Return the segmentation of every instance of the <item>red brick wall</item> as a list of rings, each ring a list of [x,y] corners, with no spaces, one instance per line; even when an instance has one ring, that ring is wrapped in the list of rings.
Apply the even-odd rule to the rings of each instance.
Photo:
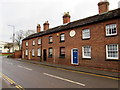
[[[48,35],[42,36],[42,54],[43,55],[43,51],[45,48],[47,51],[47,62],[55,63],[60,64],[72,65],[71,64],[71,49],[76,48],[80,49],[79,50],[79,66],[97,67],[99,67],[109,69],[117,69],[118,67],[118,61],[112,60],[111,61],[107,60],[106,59],[106,44],[118,44],[119,42],[118,37],[119,39],[120,31],[120,25],[118,25],[120,20],[120,19],[114,19],[116,20],[111,20],[99,23],[96,23],[94,24],[81,27],[72,29],[76,31],[76,35],[74,37],[70,37],[69,34],[70,30],[63,31],[61,32]],[[117,23],[117,25],[118,35],[116,36],[106,37],[105,27],[107,24],[111,24],[113,23]],[[29,42],[29,46],[30,47],[25,47],[25,41],[23,41],[23,52],[27,48],[30,50],[33,48],[35,48],[35,57],[31,57],[31,59],[35,60],[40,61],[40,57],[37,57],[37,48],[41,48],[41,45],[38,45],[37,43],[37,39],[39,38],[34,38],[36,41],[36,45],[34,46],[32,46],[32,43],[33,39],[29,40],[25,40]],[[90,60],[82,58],[82,46],[86,46],[84,45],[89,45],[91,46],[92,54],[92,58]],[[82,40],[82,30],[88,28],[89,28],[91,33],[91,38],[87,40]],[[65,58],[59,58],[60,51],[60,47],[65,47],[65,51],[66,53]],[[60,36],[57,36],[57,34],[60,35],[61,33],[65,33],[65,42],[60,42]],[[48,50],[51,46],[53,49],[53,57],[51,58],[48,57]],[[53,43],[51,44],[49,44],[48,38],[49,36],[53,36]],[[28,56],[25,56],[25,59],[28,59]],[[42,59],[42,61],[44,60]]]
[[[21,50],[19,51],[15,51],[14,54],[14,58],[21,58],[22,56],[22,51]]]

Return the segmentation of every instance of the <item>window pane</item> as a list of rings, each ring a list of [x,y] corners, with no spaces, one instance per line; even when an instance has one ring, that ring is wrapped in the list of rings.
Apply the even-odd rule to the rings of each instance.
[[[53,42],[53,39],[51,35],[49,38],[49,42]]]
[[[86,29],[82,31],[82,37],[83,39],[90,38],[90,29]]]
[[[61,34],[60,37],[60,41],[65,41],[65,34]]]
[[[117,33],[116,24],[109,24],[111,25],[107,25],[106,28],[106,35],[116,35]]]
[[[84,45],[83,50],[82,54],[83,52],[83,58],[91,58],[91,47],[89,46],[85,46]]]
[[[32,56],[34,56],[34,49],[32,49]]]
[[[65,56],[65,47],[61,47],[60,50],[60,56]]]
[[[49,56],[52,56],[53,52],[53,49],[51,48],[49,48]]]
[[[39,47],[38,52],[38,56],[41,56],[41,52]]]
[[[111,45],[107,45],[107,58],[112,59],[118,59],[118,44],[109,44]]]
[[[41,44],[41,39],[38,39],[38,44]]]

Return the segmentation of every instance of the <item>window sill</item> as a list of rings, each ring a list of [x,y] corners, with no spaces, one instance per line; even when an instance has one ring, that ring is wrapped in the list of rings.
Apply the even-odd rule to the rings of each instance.
[[[60,43],[64,42],[66,41],[60,41]]]
[[[49,44],[52,44],[54,42],[49,42]]]
[[[61,56],[58,58],[60,58],[64,59],[65,57],[66,56]]]
[[[84,60],[91,60],[93,58],[84,58],[86,57],[82,58]]]
[[[91,38],[82,38],[82,40],[89,40]]]
[[[113,34],[109,35],[109,34],[105,36],[107,37],[112,37],[117,36],[117,34]]]
[[[36,56],[31,56],[34,57]]]
[[[106,61],[120,61],[118,58],[106,58]]]
[[[37,44],[40,45],[42,44]]]
[[[48,58],[52,58],[52,56],[48,56]]]

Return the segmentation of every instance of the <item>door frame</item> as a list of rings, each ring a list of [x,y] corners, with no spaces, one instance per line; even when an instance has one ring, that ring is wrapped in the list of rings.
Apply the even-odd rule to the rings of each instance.
[[[71,64],[75,65],[79,65],[79,58],[79,54],[78,54],[77,53],[78,59],[77,61],[78,63],[73,63],[73,50],[76,49],[78,50],[78,53],[79,53],[79,50],[78,48],[72,48],[71,51]]]
[[[47,61],[47,49],[43,49],[43,61]],[[46,53],[46,57],[45,57],[44,51]],[[46,52],[45,51],[46,51]],[[46,59],[46,60],[45,59]]]

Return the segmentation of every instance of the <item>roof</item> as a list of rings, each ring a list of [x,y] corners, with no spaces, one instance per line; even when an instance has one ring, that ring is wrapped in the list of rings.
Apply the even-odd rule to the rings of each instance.
[[[28,40],[34,38],[39,37],[50,34],[58,32],[67,30],[75,28],[80,27],[87,25],[88,25],[100,22],[108,20],[120,18],[120,8],[110,11],[100,14],[99,14],[89,17],[75,21],[62,25],[49,29],[48,30],[33,34],[23,39],[24,40]]]

